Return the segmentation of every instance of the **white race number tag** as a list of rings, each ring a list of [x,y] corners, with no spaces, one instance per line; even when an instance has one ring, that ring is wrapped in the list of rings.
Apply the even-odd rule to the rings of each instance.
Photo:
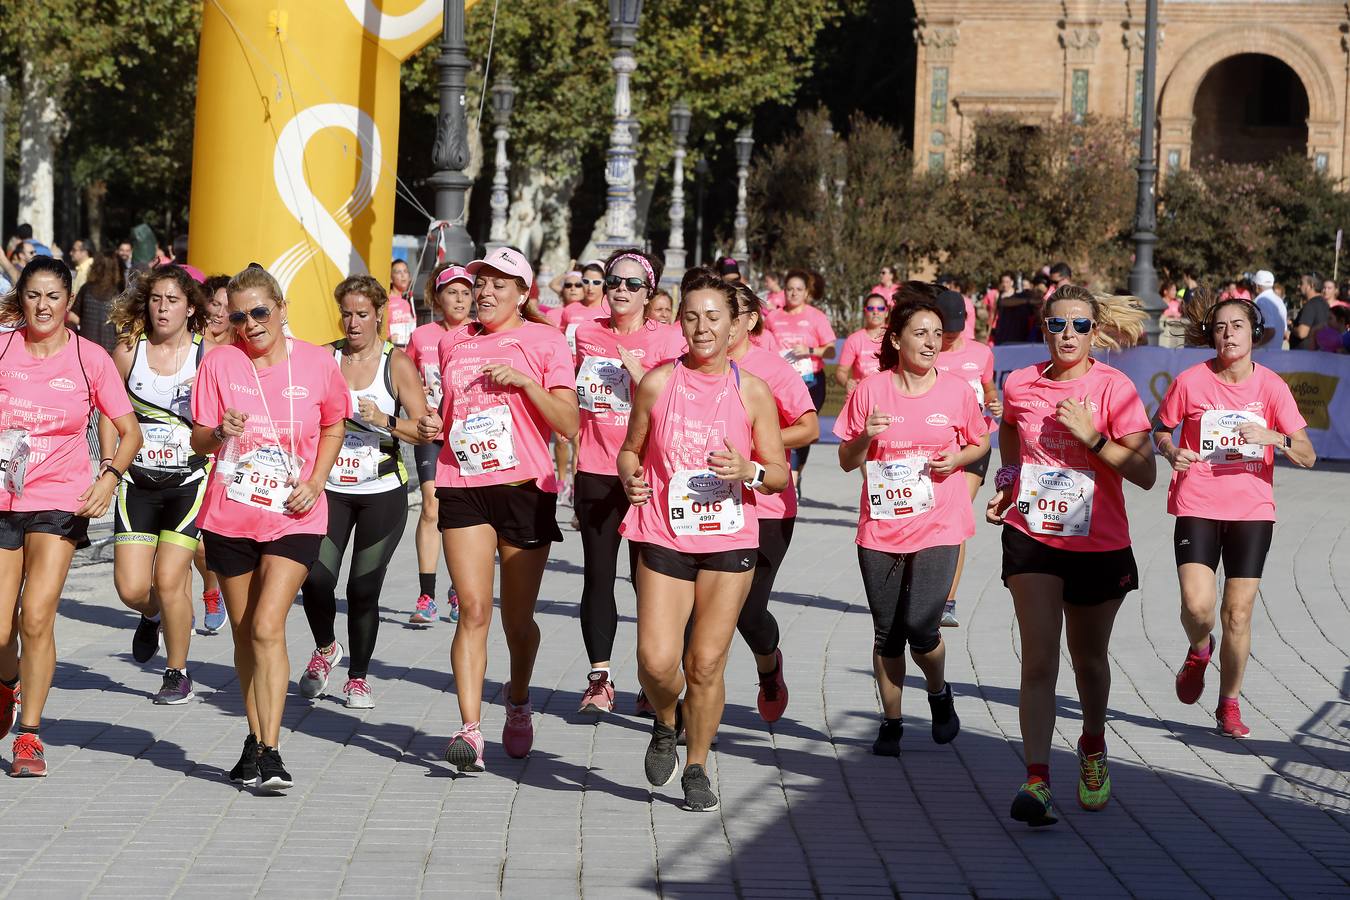
[[[489,408],[452,422],[449,439],[463,475],[478,475],[511,469],[518,465],[519,461],[514,451],[510,410],[505,404]]]
[[[1027,463],[1022,466],[1017,504],[1030,529],[1034,533],[1068,537],[1085,537],[1089,534],[1095,486],[1094,473],[1088,470],[1051,467]]]
[[[576,333],[580,326],[580,323],[572,323],[567,326],[565,330],[565,336],[569,349],[570,354],[575,358],[576,352]]]
[[[679,470],[672,476],[668,489],[668,515],[673,532],[678,535],[719,534],[733,534],[741,530],[745,523],[740,483],[727,482],[708,470]]]
[[[619,359],[588,356],[584,360],[577,375],[576,386],[580,407],[592,413],[603,412],[627,412],[631,410],[631,377]]]
[[[343,446],[335,463],[328,476],[328,483],[336,487],[346,487],[363,484],[377,480],[381,454],[379,445],[381,436],[373,433],[348,431],[344,436]]]
[[[134,460],[134,465],[144,469],[162,471],[187,471],[190,454],[190,432],[185,426],[160,423],[143,423],[139,424],[143,436],[142,446]]]
[[[1248,443],[1237,430],[1241,425],[1252,423],[1266,427],[1266,419],[1251,412],[1227,410],[1208,410],[1201,416],[1200,435],[1200,455],[1202,460],[1212,465],[1235,464],[1264,460],[1265,450],[1264,445]]]
[[[933,485],[927,470],[927,461],[921,457],[907,457],[890,461],[870,460],[866,463],[866,485],[870,517],[875,520],[890,520],[914,517],[931,511],[935,506]]]
[[[290,473],[300,471],[300,462],[275,445],[261,447],[241,456],[227,488],[227,498],[271,513],[286,514],[285,503],[294,488],[288,482]]]
[[[439,367],[434,364],[424,364],[422,368],[422,376],[424,384],[430,391],[429,398],[431,411],[439,410],[443,397],[442,379]]]
[[[18,428],[10,428],[0,431],[0,476],[3,480],[3,489],[17,497],[22,495],[27,462],[30,452],[30,445],[26,431]]]

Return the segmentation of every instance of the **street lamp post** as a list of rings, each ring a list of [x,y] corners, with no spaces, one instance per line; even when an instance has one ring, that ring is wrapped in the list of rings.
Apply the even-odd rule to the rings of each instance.
[[[492,98],[495,127],[494,136],[496,143],[495,168],[490,202],[492,215],[488,249],[495,249],[506,244],[508,240],[507,217],[509,206],[508,177],[510,165],[505,144],[509,137],[509,124],[514,103],[515,87],[508,74],[501,73],[492,87]]]
[[[751,126],[747,125],[739,131],[734,141],[737,164],[737,203],[734,220],[734,237],[733,254],[744,271],[748,272],[748,256],[747,233],[748,226],[747,203],[747,189],[748,171],[754,144],[754,140]]]
[[[632,132],[630,88],[630,77],[637,67],[633,52],[643,0],[609,0],[610,39],[614,52],[612,67],[616,74],[616,83],[610,144],[607,154],[606,180],[607,186],[606,239],[598,245],[606,251],[632,245],[635,239],[634,172],[635,149]]]
[[[463,264],[475,258],[475,247],[466,227],[466,193],[473,183],[462,171],[470,162],[467,121],[465,107],[465,78],[470,65],[464,36],[465,8],[463,0],[445,0],[441,51],[435,62],[438,72],[439,110],[432,160],[436,170],[429,180],[435,191],[434,207],[436,218],[448,224],[439,235],[446,259]]]
[[[0,228],[3,228],[4,216],[4,182],[3,178],[5,157],[5,114],[10,98],[10,92],[7,80],[4,76],[0,74]]]
[[[705,158],[700,158],[695,165],[696,188],[695,259],[694,257],[695,266],[702,266],[703,262],[704,226],[704,206],[706,181],[710,168]]]
[[[686,144],[693,114],[685,101],[677,101],[672,107],[670,116],[672,136],[674,141],[674,153],[670,215],[670,236],[665,255],[662,282],[676,285],[685,270],[686,256],[684,237],[685,204],[684,185],[684,161],[686,153]]]
[[[1154,148],[1156,107],[1155,94],[1155,78],[1157,47],[1157,0],[1146,0],[1145,37],[1142,84],[1140,147],[1138,167],[1138,188],[1134,234],[1135,259],[1127,281],[1130,294],[1140,298],[1149,317],[1145,325],[1149,345],[1157,343],[1160,327],[1159,316],[1163,307],[1153,260],[1156,237],[1156,202],[1155,189],[1157,166]]]

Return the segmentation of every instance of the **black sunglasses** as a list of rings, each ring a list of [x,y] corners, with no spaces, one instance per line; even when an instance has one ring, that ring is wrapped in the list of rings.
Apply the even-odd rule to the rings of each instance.
[[[268,322],[272,314],[272,309],[261,305],[251,309],[247,313],[236,311],[229,313],[227,318],[230,325],[237,328],[245,324],[248,318],[252,318],[256,322],[262,324]]]
[[[1052,334],[1059,334],[1064,332],[1069,322],[1072,321],[1073,327],[1078,334],[1085,335],[1092,330],[1094,323],[1092,319],[1084,317],[1080,317],[1069,320],[1063,317],[1048,317],[1044,320],[1047,331]]]
[[[580,282],[569,282],[563,282],[563,289],[569,289],[582,288],[584,283]]]
[[[624,284],[628,291],[634,293],[645,288],[646,284],[645,280],[641,278],[635,277],[622,278],[616,275],[608,275],[604,280],[606,288],[613,290]]]

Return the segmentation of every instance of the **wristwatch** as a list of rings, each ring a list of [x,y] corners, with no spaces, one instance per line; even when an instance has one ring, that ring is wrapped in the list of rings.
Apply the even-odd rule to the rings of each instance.
[[[761,464],[757,462],[752,462],[755,468],[755,473],[752,478],[744,482],[745,486],[752,490],[756,489],[763,484],[766,471],[765,467]]]
[[[1101,434],[1097,442],[1092,446],[1091,450],[1094,454],[1098,454],[1108,442],[1108,438],[1105,434]]]
[[[1292,436],[1288,434],[1283,436],[1283,447],[1286,451],[1292,449]]]

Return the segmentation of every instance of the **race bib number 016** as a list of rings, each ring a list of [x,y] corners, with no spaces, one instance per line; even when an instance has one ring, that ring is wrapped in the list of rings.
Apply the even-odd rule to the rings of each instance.
[[[875,520],[892,520],[914,517],[931,511],[935,505],[933,484],[927,472],[925,459],[921,457],[908,457],[889,461],[871,460],[866,463],[866,489],[870,517]]]
[[[1057,468],[1023,463],[1017,505],[1029,528],[1033,533],[1067,537],[1085,537],[1089,534],[1095,485],[1093,472],[1086,470]]]
[[[274,445],[261,447],[241,457],[229,482],[226,493],[229,499],[272,513],[286,514],[285,504],[294,487],[289,482],[290,472],[300,473],[300,461]]]
[[[336,487],[349,487],[375,481],[379,476],[378,472],[380,460],[379,435],[365,432],[349,432],[344,435],[344,443],[336,461],[328,476],[328,483]]]
[[[577,375],[576,386],[580,407],[592,413],[615,412],[627,412],[631,410],[631,378],[619,359],[586,356]]]
[[[1202,413],[1200,429],[1200,457],[1211,465],[1236,464],[1264,460],[1265,449],[1263,445],[1248,443],[1237,430],[1244,424],[1256,424],[1266,428],[1266,419],[1251,412],[1226,410],[1210,410]]]
[[[740,483],[727,482],[708,470],[681,470],[674,473],[668,488],[668,516],[672,530],[676,535],[733,534],[741,530],[745,523]]]
[[[140,423],[143,439],[142,447],[135,458],[134,465],[140,468],[161,471],[183,471],[188,468],[190,432],[186,427],[159,423]]]
[[[520,462],[514,451],[511,415],[507,405],[498,405],[453,422],[449,436],[450,443],[463,475],[479,475],[512,469]]]

